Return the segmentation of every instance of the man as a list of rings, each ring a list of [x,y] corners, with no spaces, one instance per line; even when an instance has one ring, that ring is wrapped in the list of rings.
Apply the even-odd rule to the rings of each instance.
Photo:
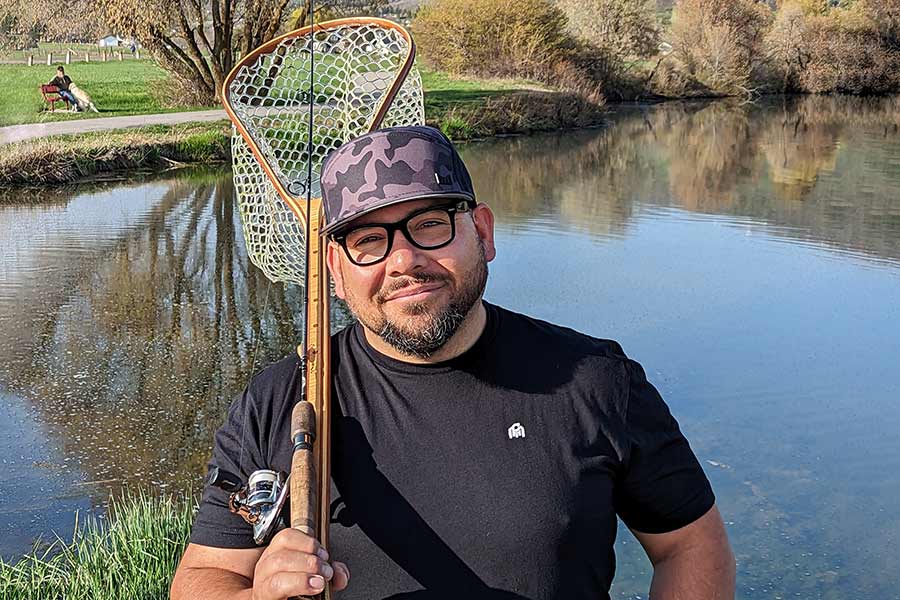
[[[72,82],[71,78],[67,75],[65,73],[64,67],[61,65],[57,67],[55,78],[50,80],[49,85],[57,86],[59,95],[70,105],[73,111],[78,112],[78,104],[69,89]]]
[[[638,364],[626,358],[618,345],[507,311],[482,301],[490,261],[495,257],[492,211],[476,201],[468,172],[450,142],[439,131],[421,126],[380,130],[345,144],[325,161],[321,181],[326,211],[327,259],[337,292],[360,322],[333,336],[334,403],[332,541],[328,551],[297,530],[284,529],[264,548],[254,547],[247,524],[227,510],[227,497],[217,489],[207,489],[187,548],[171,588],[173,599],[244,597],[260,600],[315,594],[330,580],[342,599],[556,599],[607,598],[614,571],[613,547],[618,515],[633,531],[655,566],[650,597],[707,600],[734,598],[734,562],[710,486],[674,419]],[[264,369],[232,407],[227,424],[217,433],[213,464],[246,478],[254,469],[290,470],[289,415],[301,381],[295,357]]]

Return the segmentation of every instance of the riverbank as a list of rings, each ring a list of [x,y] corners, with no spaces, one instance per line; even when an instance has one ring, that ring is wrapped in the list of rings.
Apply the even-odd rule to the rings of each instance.
[[[126,173],[136,169],[156,169],[185,164],[205,164],[230,161],[230,125],[226,121],[168,126],[158,126],[51,137],[0,146],[0,186],[41,186],[67,184],[110,173]],[[503,134],[519,134],[596,126],[602,123],[604,116],[603,107],[589,102],[574,94],[540,89],[522,89],[517,82],[450,81],[440,74],[429,73],[426,79],[426,123],[442,130],[454,140],[461,141]]]
[[[31,553],[14,563],[0,562],[0,598],[14,598],[18,600],[32,600],[61,599],[118,600],[123,598],[166,599],[171,580],[189,537],[195,505],[191,498],[162,499],[150,498],[139,494],[111,502],[108,519],[89,518],[78,523],[71,542],[58,539],[49,546]]]
[[[189,164],[206,164],[226,161],[230,156],[230,125],[223,121],[209,123],[194,123],[170,126],[159,126],[62,136],[55,136],[0,146],[0,186],[44,186],[71,183],[115,172],[129,172],[136,169],[157,169]]]

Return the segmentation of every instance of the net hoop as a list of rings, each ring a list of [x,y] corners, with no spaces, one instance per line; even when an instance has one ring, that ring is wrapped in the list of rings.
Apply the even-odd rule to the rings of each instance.
[[[223,103],[225,110],[237,131],[247,144],[260,165],[269,177],[278,193],[302,223],[306,222],[305,207],[287,191],[265,157],[259,146],[229,102],[232,83],[244,67],[257,61],[260,56],[268,53],[287,40],[303,37],[343,26],[355,26],[376,25],[398,32],[409,45],[399,73],[383,97],[369,127],[369,131],[378,127],[413,66],[416,51],[414,42],[407,30],[398,24],[386,19],[372,18],[347,18],[321,22],[292,31],[272,39],[243,57],[227,76],[223,84]]]
[[[414,68],[415,44],[406,29],[390,20],[375,18],[347,18],[318,23],[276,37],[243,57],[225,79],[222,95],[224,107],[233,124],[232,149],[234,180],[245,240],[251,260],[271,281],[303,284],[307,264],[297,248],[304,246],[307,226],[306,187],[318,199],[318,172],[327,154],[352,138],[382,126],[424,124],[424,98],[419,72]],[[321,211],[318,201],[312,211]]]

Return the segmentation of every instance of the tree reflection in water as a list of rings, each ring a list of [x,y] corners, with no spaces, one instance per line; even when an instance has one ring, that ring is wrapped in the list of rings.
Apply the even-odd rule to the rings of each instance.
[[[822,244],[838,250],[861,253],[876,259],[900,260],[900,204],[896,192],[900,179],[897,157],[900,153],[900,98],[807,97],[742,104],[730,101],[669,103],[657,106],[618,108],[606,129],[471,144],[464,151],[480,198],[497,208],[501,226],[515,228],[538,219],[551,219],[601,238],[624,235],[640,212],[666,206],[701,214],[745,217],[770,228],[773,234]]]
[[[204,474],[213,434],[233,396],[247,383],[253,371],[295,350],[302,327],[302,290],[293,286],[271,285],[249,261],[243,244],[230,176],[224,175],[168,180],[163,196],[140,221],[123,232],[113,245],[82,259],[83,266],[67,265],[65,281],[43,281],[39,302],[42,318],[34,320],[33,313],[15,321],[32,324],[16,337],[27,345],[4,349],[4,384],[33,402],[41,420],[58,441],[66,460],[75,462],[90,480],[104,485],[86,487],[97,502],[103,502],[109,489],[125,485],[184,489]],[[349,316],[341,304],[335,303],[332,317],[337,328],[347,323]],[[37,307],[29,304],[21,308],[32,312]]]

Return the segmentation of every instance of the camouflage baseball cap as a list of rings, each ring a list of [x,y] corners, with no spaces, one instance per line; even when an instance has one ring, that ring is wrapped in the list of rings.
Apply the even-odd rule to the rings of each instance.
[[[469,173],[449,139],[436,129],[424,125],[381,129],[358,137],[338,148],[326,159],[321,172],[321,189],[325,213],[325,224],[322,234],[331,234],[356,218],[380,208],[397,203],[424,198],[455,198],[474,201],[475,197]]]

